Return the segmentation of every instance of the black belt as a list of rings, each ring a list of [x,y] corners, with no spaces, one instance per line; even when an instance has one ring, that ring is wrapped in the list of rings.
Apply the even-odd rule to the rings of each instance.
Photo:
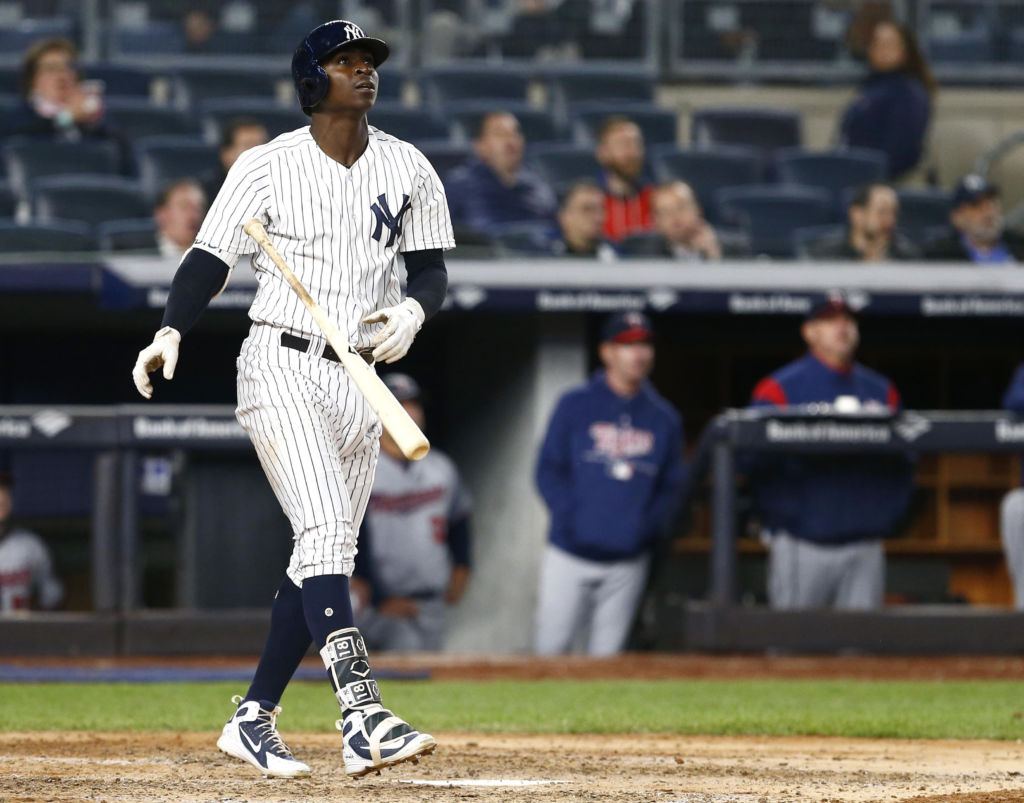
[[[308,353],[311,341],[307,339],[286,332],[282,332],[281,337],[281,345],[284,347]],[[339,356],[332,346],[328,343],[324,347],[321,357],[328,360],[336,362],[340,362]],[[372,349],[355,352],[368,364],[373,364]]]

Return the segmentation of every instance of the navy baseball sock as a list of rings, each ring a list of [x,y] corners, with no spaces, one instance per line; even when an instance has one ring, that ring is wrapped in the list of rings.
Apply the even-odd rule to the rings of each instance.
[[[318,649],[324,646],[329,635],[335,631],[355,626],[351,603],[348,577],[344,575],[323,575],[304,579],[301,591],[303,608],[309,632]]]
[[[303,595],[299,588],[286,576],[279,587],[272,609],[270,630],[262,656],[244,701],[256,700],[261,701],[261,705],[270,702],[276,705],[280,700],[285,688],[310,646],[311,638],[303,612]]]

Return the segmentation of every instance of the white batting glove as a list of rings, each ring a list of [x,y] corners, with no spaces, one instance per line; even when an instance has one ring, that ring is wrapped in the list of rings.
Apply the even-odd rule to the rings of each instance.
[[[375,347],[372,354],[375,361],[391,363],[401,359],[408,351],[425,318],[424,310],[414,298],[407,298],[396,306],[383,308],[372,313],[363,319],[363,324],[386,323],[384,327],[374,335],[370,345]]]
[[[179,331],[169,326],[163,328],[156,332],[152,344],[140,351],[133,372],[133,378],[136,386],[141,395],[147,399],[152,398],[153,388],[149,378],[149,373],[163,366],[163,377],[168,380],[172,380],[178,359],[179,347],[181,336]]]

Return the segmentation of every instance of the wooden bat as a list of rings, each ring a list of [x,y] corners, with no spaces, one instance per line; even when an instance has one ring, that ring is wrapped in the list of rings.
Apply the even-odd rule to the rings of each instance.
[[[254,218],[244,223],[243,230],[254,239],[279,269],[293,290],[297,294],[324,334],[328,342],[372,409],[379,415],[382,424],[407,458],[411,460],[419,460],[426,456],[430,448],[428,440],[404,408],[372,369],[352,347],[330,319],[312,298],[295,274],[277,251],[260,221]]]

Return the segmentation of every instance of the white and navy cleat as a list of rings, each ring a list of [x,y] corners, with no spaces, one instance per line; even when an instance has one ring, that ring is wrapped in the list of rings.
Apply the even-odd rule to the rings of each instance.
[[[343,720],[338,720],[335,725],[343,734],[343,754],[346,774],[352,778],[359,778],[373,772],[408,761],[417,763],[419,758],[433,753],[436,747],[436,741],[431,735],[419,732],[388,710],[377,704],[366,709],[350,711]]]
[[[250,763],[266,777],[296,778],[310,776],[310,768],[304,763],[295,759],[291,751],[279,736],[276,727],[276,718],[282,709],[278,706],[269,707],[266,701],[249,701],[242,703],[242,698],[237,695],[231,699],[239,708],[225,725],[217,742],[217,747],[226,754]]]

